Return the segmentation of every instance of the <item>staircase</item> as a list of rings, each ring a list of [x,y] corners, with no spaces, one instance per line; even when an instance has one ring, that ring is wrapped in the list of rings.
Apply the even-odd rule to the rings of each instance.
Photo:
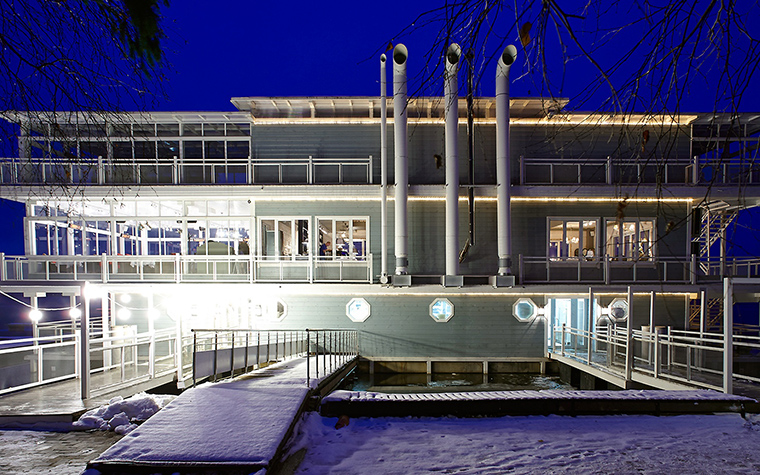
[[[705,331],[715,333],[721,333],[723,330],[722,326],[723,320],[723,302],[722,298],[714,298],[712,299],[706,299],[705,306]],[[700,299],[691,299],[689,309],[689,329],[693,331],[700,331]]]
[[[727,228],[734,220],[738,214],[738,209],[720,209],[718,210],[706,208],[702,214],[700,232],[699,236],[693,238],[692,242],[699,244],[700,269],[707,275],[709,275],[710,267],[710,249],[717,241],[723,237]]]

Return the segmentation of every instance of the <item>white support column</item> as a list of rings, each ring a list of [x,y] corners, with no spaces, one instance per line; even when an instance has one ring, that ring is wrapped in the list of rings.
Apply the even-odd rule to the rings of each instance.
[[[81,317],[80,332],[80,356],[80,366],[81,370],[80,381],[80,396],[82,400],[90,399],[90,370],[91,366],[90,362],[89,341],[89,333],[90,311],[89,299],[84,291],[83,306]]]
[[[381,267],[380,282],[384,284],[388,283],[387,256],[388,252],[387,233],[388,229],[387,202],[387,96],[387,88],[386,55],[382,54],[380,59],[381,67],[381,95],[380,99],[381,117],[380,127],[381,141],[381,155],[380,159],[381,175],[381,181],[380,185],[381,191]]]
[[[393,56],[394,66],[393,79],[394,146],[395,158],[394,165],[395,195],[395,253],[396,259],[394,283],[407,286],[411,284],[411,277],[397,277],[408,275],[408,220],[407,216],[408,186],[408,141],[407,118],[407,62],[408,54],[407,49],[402,43],[394,47]]]
[[[590,365],[592,362],[592,355],[594,343],[592,336],[592,332],[594,321],[594,294],[592,288],[589,287],[589,292],[588,296],[589,300],[588,308],[587,335],[587,352],[588,350],[587,359],[587,363]]]
[[[456,43],[452,43],[447,50],[445,57],[445,81],[444,85],[445,97],[445,191],[446,195],[445,218],[445,275],[442,279],[442,286],[455,286],[460,287],[464,284],[462,278],[458,276],[459,272],[459,214],[458,210],[459,184],[458,139],[458,71],[461,49]]]
[[[733,283],[731,278],[724,278],[724,307],[723,311],[724,315],[724,320],[723,324],[724,328],[723,370],[723,390],[725,394],[733,394]]]

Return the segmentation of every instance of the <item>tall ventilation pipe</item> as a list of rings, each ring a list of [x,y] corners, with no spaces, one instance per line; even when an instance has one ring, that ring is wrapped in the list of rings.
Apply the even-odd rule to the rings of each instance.
[[[387,253],[388,249],[387,242],[387,140],[387,87],[386,80],[387,76],[386,69],[386,55],[382,54],[380,58],[381,83],[381,126],[380,130],[381,136],[381,226],[381,272],[380,281],[383,285],[388,283]]]
[[[394,93],[393,102],[394,124],[394,150],[395,154],[394,167],[395,189],[395,247],[396,265],[393,283],[400,286],[407,286],[411,284],[411,276],[408,276],[408,226],[407,211],[408,189],[408,150],[407,119],[407,65],[408,53],[407,48],[402,44],[398,44],[393,51],[393,85]]]
[[[503,286],[514,285],[514,277],[508,278],[503,276],[511,276],[511,246],[511,202],[510,189],[511,181],[510,177],[509,116],[509,71],[516,58],[517,51],[514,45],[508,45],[503,51],[498,61],[496,76],[496,157],[497,205],[497,234],[498,274],[493,280],[494,286]]]
[[[458,239],[459,223],[458,201],[459,195],[458,133],[458,82],[457,78],[462,50],[458,44],[452,43],[446,51],[445,60],[445,82],[444,86],[445,94],[445,148],[446,200],[445,217],[446,221],[445,236],[446,273],[442,280],[442,286],[463,286],[463,278],[459,274],[459,243]]]

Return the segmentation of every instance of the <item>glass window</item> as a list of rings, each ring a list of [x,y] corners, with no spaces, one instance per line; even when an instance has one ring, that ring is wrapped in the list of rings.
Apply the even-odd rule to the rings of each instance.
[[[365,259],[368,253],[368,220],[364,218],[318,218],[318,255],[323,257],[361,260]]]
[[[134,137],[151,137],[155,136],[155,124],[133,124],[133,131]]]
[[[266,258],[277,259],[297,260],[309,256],[309,220],[302,218],[269,218],[260,220],[260,254]]]
[[[227,157],[231,159],[243,159],[247,158],[250,154],[249,149],[249,142],[245,141],[232,141],[227,143]]]
[[[226,123],[226,136],[250,136],[250,124],[246,123]]]
[[[182,136],[201,136],[201,124],[187,124],[187,123],[182,125]]]
[[[654,220],[637,220],[630,219],[626,220],[608,220],[606,224],[606,252],[609,257],[620,260],[648,260],[654,258],[654,249],[653,244],[655,240],[654,229],[655,231],[655,224]]]
[[[225,142],[221,141],[207,141],[204,143],[205,149],[205,159],[214,159],[225,158]]]
[[[179,124],[157,124],[157,135],[160,137],[174,137],[179,136]]]
[[[548,257],[553,260],[572,259],[582,258],[588,260],[595,258],[597,255],[596,234],[597,236],[597,221],[585,219],[563,219],[555,218],[549,220],[549,238]]]
[[[225,123],[203,123],[203,136],[223,136],[225,128],[224,127]]]

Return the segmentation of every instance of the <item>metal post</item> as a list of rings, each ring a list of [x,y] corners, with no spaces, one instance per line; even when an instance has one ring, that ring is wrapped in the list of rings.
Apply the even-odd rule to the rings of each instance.
[[[659,333],[655,331],[654,336],[654,363],[653,361],[654,369],[654,377],[657,378],[659,377],[660,369],[660,350],[659,345],[660,347]]]
[[[230,332],[231,342],[231,346],[230,367],[231,371],[230,373],[230,377],[234,377],[235,367],[235,357],[234,359],[235,343],[236,334],[234,331]]]
[[[733,394],[733,283],[731,278],[725,278],[724,281],[724,333],[723,337],[724,341],[723,358],[723,391],[727,394]]]
[[[565,357],[565,338],[566,324],[564,323],[562,324],[561,335],[561,355]]]
[[[81,370],[80,385],[80,395],[82,400],[90,398],[90,370],[91,366],[89,348],[89,325],[90,317],[89,298],[85,293],[84,298],[84,307],[81,318],[80,329],[80,357],[81,361],[80,366]]]
[[[214,334],[214,344],[213,371],[213,381],[216,381],[217,366],[218,346],[218,334],[216,331]]]
[[[309,349],[310,333],[309,329],[306,329],[306,354],[307,376],[307,387],[310,387],[310,360]]]
[[[244,361],[245,367],[244,372],[247,373],[248,371],[249,349],[249,333],[250,332],[246,331],[245,336],[245,348]]]
[[[667,326],[667,349],[668,347],[667,353],[666,366],[669,372],[672,364],[673,356],[673,343],[671,331],[671,326]]]
[[[704,341],[704,334],[706,331],[706,292],[703,288],[700,292],[700,316],[699,329],[700,345],[702,345]],[[698,354],[698,361],[697,363],[701,368],[704,364],[704,350],[699,349]]]
[[[633,334],[632,329],[629,321],[629,324],[626,328],[626,340],[625,351],[626,355],[625,374],[625,381],[631,381],[633,367],[634,365],[633,344],[632,346],[633,338]]]
[[[315,361],[316,377],[318,380],[319,376],[319,331],[315,331]]]
[[[655,292],[651,290],[650,297],[650,335],[649,352],[648,356],[650,365],[652,362],[652,356],[653,352],[651,340],[651,336],[655,331]]]
[[[588,319],[587,324],[587,343],[588,351],[587,358],[587,362],[590,366],[592,362],[592,357],[593,345],[594,345],[592,333],[594,314],[594,295],[593,291],[590,287],[589,290]]]
[[[257,332],[256,359],[256,369],[260,369],[260,344],[261,340],[260,336],[260,332],[261,331]]]
[[[193,386],[194,388],[197,382],[196,373],[197,361],[196,357],[197,349],[197,333],[193,331]]]

